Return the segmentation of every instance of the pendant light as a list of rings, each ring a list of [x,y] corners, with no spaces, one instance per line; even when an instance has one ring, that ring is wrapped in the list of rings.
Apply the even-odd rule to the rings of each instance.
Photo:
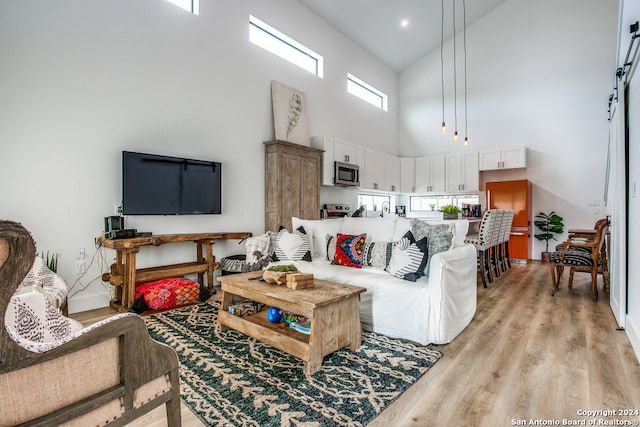
[[[459,137],[458,128],[457,101],[457,46],[456,23],[456,4],[458,0],[452,0],[453,31],[453,64],[454,108],[454,128],[453,141],[458,141]],[[466,24],[466,0],[462,0],[463,24],[463,46],[464,68],[464,138],[463,145],[468,146],[470,142],[468,136],[468,123],[467,62]],[[441,70],[441,85],[442,107],[442,119],[441,130],[443,133],[447,130],[445,122],[445,101],[444,68],[444,25],[445,19],[444,0],[441,0],[441,41],[440,48]]]
[[[441,85],[442,107],[442,119],[441,130],[443,133],[446,132],[445,116],[444,88],[444,59],[443,55],[444,35],[444,0],[441,0],[441,39],[440,48],[441,70]]]
[[[468,121],[467,94],[467,56],[466,33],[466,0],[462,0],[463,8],[463,37],[464,59],[464,98],[465,120],[465,136],[463,144],[465,147],[469,145],[469,140],[467,136],[468,125]]]
[[[453,140],[456,141],[458,140],[457,122],[457,77],[456,54],[456,8],[455,4],[457,2],[454,0],[453,3],[453,66],[454,88],[454,131]]]

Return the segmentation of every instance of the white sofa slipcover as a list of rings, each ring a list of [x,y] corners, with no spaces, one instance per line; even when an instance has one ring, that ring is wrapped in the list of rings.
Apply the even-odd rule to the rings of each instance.
[[[411,230],[416,220],[391,216],[382,218],[345,218],[325,220],[308,220],[292,219],[293,228],[303,227],[312,240],[313,253],[311,262],[283,260],[272,264],[293,264],[302,272],[311,273],[318,279],[366,287],[367,292],[361,294],[360,309],[361,320],[364,328],[387,336],[406,339],[422,344],[445,344],[450,342],[466,328],[475,314],[477,285],[476,252],[473,245],[463,244],[468,225],[466,220],[451,222],[450,227],[454,234],[451,249],[432,255],[427,274],[415,282],[408,281],[394,277],[386,271],[372,267],[354,268],[331,264],[326,255],[326,235],[367,233],[367,241],[391,241],[400,239],[407,231]]]

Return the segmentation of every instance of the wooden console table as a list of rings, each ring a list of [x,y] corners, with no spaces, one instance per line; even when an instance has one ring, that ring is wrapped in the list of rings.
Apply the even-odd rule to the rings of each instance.
[[[204,274],[207,273],[207,285],[209,290],[213,292],[213,272],[220,267],[213,254],[212,245],[218,240],[245,239],[253,235],[249,232],[222,232],[218,233],[168,234],[121,239],[112,239],[102,238],[98,239],[98,244],[102,246],[116,251],[116,262],[111,265],[109,273],[103,274],[102,280],[115,286],[117,300],[112,302],[111,307],[121,311],[130,311],[135,298],[135,285],[164,278],[193,274],[197,274],[199,283],[204,286]],[[169,265],[140,269],[136,269],[136,255],[143,246],[158,246],[169,243],[192,241],[196,244],[196,260],[192,262]]]

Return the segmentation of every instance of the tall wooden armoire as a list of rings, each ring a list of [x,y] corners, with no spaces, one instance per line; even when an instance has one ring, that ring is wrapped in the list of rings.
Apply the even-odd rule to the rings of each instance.
[[[323,151],[315,148],[287,142],[274,140],[265,142],[266,160],[266,192],[265,197],[266,211],[265,226],[267,231],[277,231],[281,225],[291,231],[291,218],[295,216],[302,219],[320,219],[320,199],[321,161]]]

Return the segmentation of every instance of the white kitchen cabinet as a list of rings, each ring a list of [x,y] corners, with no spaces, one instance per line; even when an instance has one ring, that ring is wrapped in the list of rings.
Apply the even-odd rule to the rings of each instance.
[[[416,160],[412,157],[404,157],[400,159],[400,191],[403,193],[411,193],[415,192],[416,185],[415,180],[415,166]]]
[[[329,136],[316,136],[311,138],[311,145],[315,148],[324,150],[322,158],[322,185],[334,185],[334,176],[335,172],[334,163],[336,161],[345,163],[358,164],[358,145],[352,142]]]
[[[446,191],[450,193],[461,192],[474,192],[479,190],[479,179],[478,156],[478,152],[461,152],[463,153],[450,154],[446,155]]]
[[[400,158],[396,156],[384,153],[384,164],[385,182],[383,190],[393,192],[400,192],[401,182],[401,169]]]
[[[416,192],[422,193],[427,192],[445,192],[445,155],[434,155],[436,156],[419,157],[415,159],[415,182]]]
[[[517,147],[513,148],[507,148],[479,151],[479,171],[504,169],[523,168],[527,168],[527,151],[526,147]]]
[[[358,164],[357,151],[357,144],[337,138],[334,138],[334,160],[340,162],[354,164]]]
[[[360,170],[364,169],[364,185],[363,183],[362,172],[360,176],[361,187],[367,189],[384,191],[385,179],[385,153],[374,149],[366,148],[365,146],[364,153],[364,166]]]

